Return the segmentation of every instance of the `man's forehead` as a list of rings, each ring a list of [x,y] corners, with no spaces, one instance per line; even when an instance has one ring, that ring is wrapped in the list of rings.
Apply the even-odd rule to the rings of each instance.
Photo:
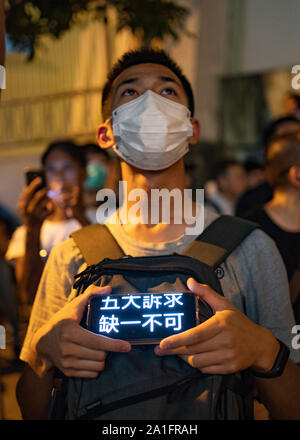
[[[129,80],[134,78],[143,79],[165,79],[165,80],[169,79],[175,81],[178,85],[182,87],[182,83],[174,72],[167,67],[161,64],[153,63],[145,63],[141,64],[138,64],[127,68],[122,71],[120,75],[114,80],[112,88],[114,89],[124,82],[124,81]]]

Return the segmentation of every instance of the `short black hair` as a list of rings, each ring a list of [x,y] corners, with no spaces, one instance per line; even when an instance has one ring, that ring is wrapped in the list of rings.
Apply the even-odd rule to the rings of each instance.
[[[75,143],[68,140],[62,141],[56,141],[49,144],[47,148],[44,152],[41,158],[41,162],[44,167],[50,153],[55,150],[59,150],[67,154],[79,164],[83,168],[85,168],[87,163],[83,148]]]
[[[264,132],[263,139],[264,147],[267,148],[270,141],[276,134],[277,131],[280,126],[285,124],[286,123],[294,122],[299,124],[299,128],[300,126],[300,118],[299,120],[296,116],[290,115],[289,116],[285,116],[274,120],[270,122],[270,123],[266,128]]]
[[[273,138],[270,142],[265,155],[265,167],[268,181],[271,186],[276,187],[284,186],[288,184],[288,172],[291,167],[296,165],[300,165],[300,129],[298,132],[280,135]]]
[[[122,56],[112,68],[112,69],[108,75],[107,81],[104,86],[102,93],[102,113],[105,120],[110,116],[110,110],[107,105],[109,96],[110,96],[112,85],[115,79],[126,69],[135,65],[149,63],[159,64],[168,68],[178,77],[182,84],[188,100],[188,106],[192,116],[194,115],[194,98],[192,88],[190,83],[183,73],[181,69],[174,60],[172,60],[166,52],[162,50],[156,50],[148,48],[142,48],[141,50],[129,51]]]
[[[263,164],[254,159],[247,159],[243,164],[245,169],[247,173],[249,173],[256,170],[262,170],[263,168]]]

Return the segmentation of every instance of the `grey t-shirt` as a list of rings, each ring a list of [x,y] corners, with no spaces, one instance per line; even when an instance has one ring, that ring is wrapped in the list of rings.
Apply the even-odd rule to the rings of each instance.
[[[290,301],[287,275],[284,265],[274,242],[262,230],[255,230],[243,241],[221,266],[224,274],[220,281],[225,296],[254,322],[267,328],[278,338],[287,344],[291,350],[291,359],[295,362],[300,362],[300,350],[293,349],[291,345],[293,335],[292,330],[295,324]],[[29,360],[30,352],[29,344],[34,333],[68,302],[74,298],[76,292],[73,288],[74,276],[85,269],[87,265],[73,239],[70,238],[52,249],[44,270],[35,299],[26,336],[20,357],[25,362]],[[190,245],[196,236],[185,235],[167,243],[153,243],[136,241],[125,233],[122,226],[118,225],[108,225],[111,232],[117,240],[125,254],[135,256],[160,255],[170,254],[174,252],[183,253]],[[214,213],[206,211],[205,216],[205,227],[218,216]]]

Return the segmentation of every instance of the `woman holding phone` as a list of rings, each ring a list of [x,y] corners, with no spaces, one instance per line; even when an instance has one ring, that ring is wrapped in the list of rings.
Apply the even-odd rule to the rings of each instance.
[[[86,217],[82,199],[82,190],[86,177],[86,159],[81,147],[71,142],[56,142],[49,145],[41,158],[42,172],[39,176],[27,170],[26,177],[28,185],[24,189],[20,196],[18,206],[23,218],[24,224],[16,230],[9,245],[6,255],[6,259],[15,263],[15,272],[22,299],[26,303],[32,305],[45,262],[53,246],[65,240],[74,231],[89,223]]]

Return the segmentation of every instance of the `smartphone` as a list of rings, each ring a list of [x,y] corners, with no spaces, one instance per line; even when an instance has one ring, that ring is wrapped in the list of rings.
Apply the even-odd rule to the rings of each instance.
[[[25,180],[27,187],[35,178],[40,177],[42,180],[42,182],[40,186],[39,185],[39,189],[46,186],[46,182],[45,175],[44,171],[42,169],[30,168],[26,168],[25,171]]]
[[[198,303],[194,294],[186,292],[182,293],[142,293],[114,294],[103,296],[92,297],[87,307],[84,318],[81,324],[83,327],[94,333],[112,338],[122,339],[128,341],[133,345],[144,344],[156,344],[166,337],[183,332],[198,325]]]

